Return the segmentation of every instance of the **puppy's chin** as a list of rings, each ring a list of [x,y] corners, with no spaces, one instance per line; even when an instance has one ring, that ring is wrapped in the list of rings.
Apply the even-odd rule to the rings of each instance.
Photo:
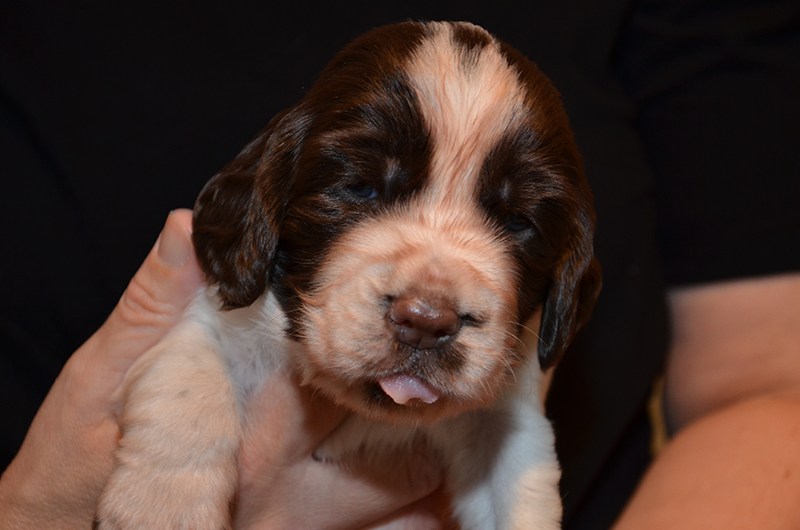
[[[388,374],[361,374],[346,378],[314,369],[307,364],[301,371],[303,383],[318,389],[337,403],[368,419],[395,424],[414,425],[422,423],[431,424],[447,418],[455,417],[469,411],[488,407],[494,402],[513,377],[510,367],[494,375],[491,381],[475,385],[481,389],[466,396],[446,390],[447,385],[438,384],[407,372]]]

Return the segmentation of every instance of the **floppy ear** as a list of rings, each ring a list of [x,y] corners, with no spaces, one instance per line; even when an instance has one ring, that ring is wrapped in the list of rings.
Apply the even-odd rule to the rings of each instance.
[[[266,289],[275,256],[278,239],[295,170],[297,154],[306,130],[308,119],[302,108],[298,106],[277,116],[228,164],[205,185],[195,204],[193,224],[193,241],[199,262],[208,283],[218,286],[218,293],[224,309],[232,309],[252,304]]]
[[[602,285],[601,266],[590,250],[590,258],[578,259],[574,253],[557,268],[543,308],[538,353],[540,365],[543,371],[556,363],[579,329],[588,321]]]

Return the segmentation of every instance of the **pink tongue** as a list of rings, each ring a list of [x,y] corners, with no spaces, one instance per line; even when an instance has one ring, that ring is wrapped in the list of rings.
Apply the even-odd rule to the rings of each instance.
[[[390,396],[396,403],[402,405],[413,399],[418,399],[428,404],[431,404],[438,400],[440,396],[428,385],[418,378],[407,374],[397,374],[378,380],[379,384],[386,394]]]

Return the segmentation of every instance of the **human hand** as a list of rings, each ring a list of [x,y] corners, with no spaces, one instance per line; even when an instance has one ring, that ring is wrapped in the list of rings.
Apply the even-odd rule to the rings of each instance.
[[[202,285],[202,276],[191,245],[191,211],[181,209],[170,214],[160,238],[121,297],[120,302],[100,329],[70,357],[35,417],[21,449],[0,480],[0,527],[5,529],[28,528],[90,528],[102,489],[114,466],[114,455],[120,435],[116,417],[122,406],[117,392],[133,362],[163,337],[180,320],[182,313]],[[400,466],[395,462],[383,469],[357,469],[350,472],[311,459],[313,448],[342,421],[346,413],[320,397],[313,398],[309,389],[300,389],[286,378],[277,375],[256,398],[250,409],[253,423],[243,444],[238,517],[248,523],[242,528],[281,528],[281,521],[294,521],[308,528],[347,529],[373,524],[370,528],[439,528],[426,504],[432,500],[413,502],[439,487],[438,468],[421,454]]]
[[[161,235],[106,322],[68,360],[36,415],[20,450],[0,480],[0,528],[39,528],[58,529],[90,527],[101,491],[114,465],[113,456],[120,434],[115,418],[121,404],[115,395],[132,363],[159,340],[179,320],[182,313],[202,284],[202,276],[191,245],[191,211],[184,210],[171,213]]]
[[[441,469],[431,455],[421,448],[411,455],[385,455],[380,461],[370,457],[368,468],[363,459],[342,465],[315,460],[312,455],[321,442],[343,421],[347,412],[307,387],[299,387],[286,376],[279,374],[272,377],[248,405],[244,442],[240,456],[240,488],[235,517],[235,528],[252,530],[297,529],[343,530],[348,529],[397,529],[432,530],[441,528],[441,507],[446,505],[440,490],[430,496],[441,484]]]

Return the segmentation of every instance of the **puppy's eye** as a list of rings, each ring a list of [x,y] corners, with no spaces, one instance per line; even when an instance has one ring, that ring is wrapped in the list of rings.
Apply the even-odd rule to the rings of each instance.
[[[360,199],[365,199],[365,200],[378,198],[378,192],[376,188],[370,185],[365,182],[359,182],[346,186],[347,191],[354,196]]]
[[[506,219],[505,224],[505,230],[510,233],[515,234],[523,232],[527,230],[533,226],[532,222],[526,217],[519,214],[515,214]]]

